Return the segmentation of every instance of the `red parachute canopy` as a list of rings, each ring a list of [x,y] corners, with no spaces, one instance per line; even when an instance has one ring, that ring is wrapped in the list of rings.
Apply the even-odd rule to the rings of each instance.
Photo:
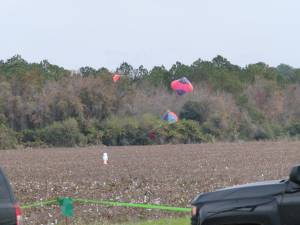
[[[112,76],[113,82],[116,82],[120,80],[121,76],[122,75],[116,74],[114,74],[113,78]]]
[[[189,80],[185,77],[183,77],[177,80],[172,81],[171,84],[171,88],[179,95],[184,95],[186,93],[192,92],[193,90],[193,86]]]

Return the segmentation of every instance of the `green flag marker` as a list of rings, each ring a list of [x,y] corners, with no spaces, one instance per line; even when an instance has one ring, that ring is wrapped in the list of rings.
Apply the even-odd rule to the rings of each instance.
[[[73,200],[70,198],[58,198],[58,202],[61,208],[61,214],[66,217],[72,217],[74,213],[73,212]]]

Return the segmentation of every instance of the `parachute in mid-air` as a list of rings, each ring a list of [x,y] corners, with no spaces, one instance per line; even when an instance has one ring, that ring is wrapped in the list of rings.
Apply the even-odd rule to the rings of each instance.
[[[193,90],[193,86],[189,80],[185,77],[183,77],[177,80],[172,81],[171,84],[171,88],[179,95],[184,95],[185,93],[192,92]]]
[[[176,114],[175,113],[168,110],[163,116],[162,119],[170,123],[174,123],[178,121],[178,118]]]
[[[116,82],[120,80],[121,76],[120,74],[114,74],[112,78],[114,83],[115,82]]]

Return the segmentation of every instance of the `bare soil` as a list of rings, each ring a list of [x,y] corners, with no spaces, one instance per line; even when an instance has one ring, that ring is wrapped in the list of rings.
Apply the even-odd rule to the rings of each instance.
[[[124,202],[149,203],[168,205],[183,207],[189,207],[192,199],[201,192],[211,191],[220,187],[264,180],[287,178],[292,165],[299,163],[300,159],[300,142],[252,142],[248,143],[228,143],[185,145],[142,146],[118,147],[107,147],[103,146],[84,148],[63,148],[14,150],[0,151],[0,166],[4,169],[12,184],[17,197],[22,204],[64,196],[89,199],[112,200]],[[173,217],[181,214],[131,208],[107,207],[92,205],[75,205],[75,218],[81,220],[85,223],[104,221],[118,222],[122,221],[156,218],[164,216]],[[62,221],[57,205],[35,209],[24,210],[25,224],[54,224]],[[103,165],[102,156],[104,152],[108,152],[109,160],[109,165]]]

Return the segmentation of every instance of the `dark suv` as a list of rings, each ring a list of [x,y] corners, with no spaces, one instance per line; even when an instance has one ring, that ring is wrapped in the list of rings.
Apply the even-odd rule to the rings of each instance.
[[[300,225],[300,164],[292,168],[289,179],[285,180],[281,180],[260,182],[221,189],[215,191],[210,193],[205,193],[201,194],[194,199],[192,203],[192,225],[265,225]]]
[[[14,195],[10,185],[1,168],[0,169],[0,225],[20,225],[22,224],[22,220],[21,211],[19,206]]]

